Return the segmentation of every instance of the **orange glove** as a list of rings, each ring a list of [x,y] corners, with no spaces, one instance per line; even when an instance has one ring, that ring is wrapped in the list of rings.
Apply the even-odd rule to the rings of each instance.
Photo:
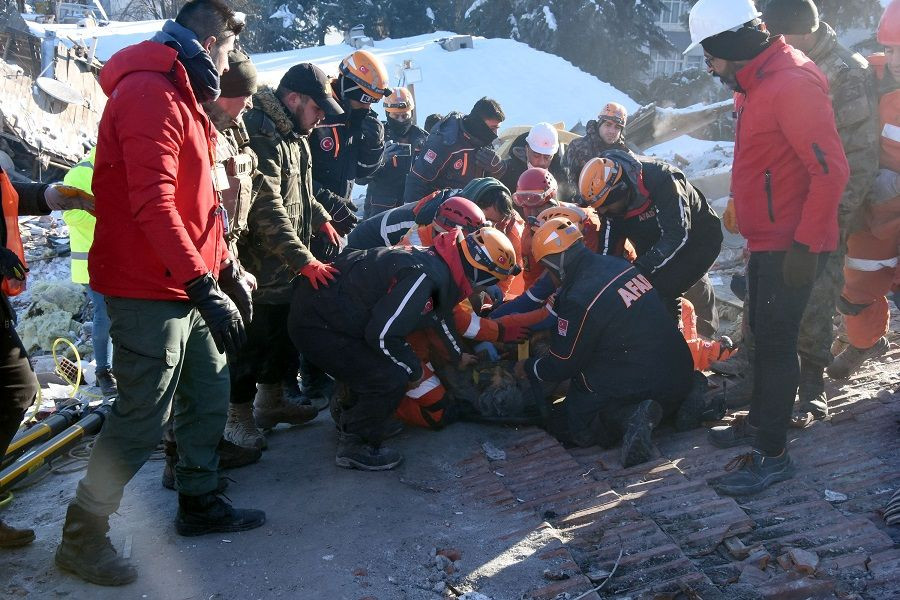
[[[340,236],[337,232],[333,226],[330,221],[327,221],[321,225],[318,231],[324,235],[327,241],[335,246],[340,246]]]
[[[331,265],[323,263],[317,260],[313,260],[300,270],[300,274],[308,279],[314,290],[318,290],[320,284],[327,287],[329,282],[334,280],[339,271]]]
[[[722,217],[722,221],[727,231],[738,235],[739,233],[733,197],[729,197],[726,209]]]

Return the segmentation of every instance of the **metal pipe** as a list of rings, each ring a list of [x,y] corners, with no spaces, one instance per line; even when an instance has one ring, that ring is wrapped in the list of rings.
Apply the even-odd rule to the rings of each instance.
[[[11,463],[19,455],[29,448],[40,442],[52,437],[79,420],[84,415],[84,409],[82,405],[66,407],[52,414],[40,422],[27,429],[18,432],[9,445],[4,456],[0,460],[0,467],[4,467]]]

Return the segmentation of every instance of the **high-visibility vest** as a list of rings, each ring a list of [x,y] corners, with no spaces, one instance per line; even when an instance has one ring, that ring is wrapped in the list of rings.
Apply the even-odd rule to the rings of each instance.
[[[0,169],[0,198],[6,230],[6,248],[14,252],[27,268],[18,222],[18,194],[15,190],[6,172]],[[3,278],[0,288],[5,296],[16,296],[25,290],[25,281],[8,278]]]
[[[71,256],[71,278],[74,283],[89,284],[88,267],[88,253],[93,242],[96,218],[86,211],[77,209],[63,211],[63,218],[69,228]],[[92,148],[88,154],[66,174],[63,183],[90,193],[91,189],[96,148]]]

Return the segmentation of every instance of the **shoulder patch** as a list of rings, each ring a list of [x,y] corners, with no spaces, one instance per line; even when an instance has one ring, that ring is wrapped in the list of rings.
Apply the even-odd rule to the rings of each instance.
[[[453,166],[454,170],[461,170],[463,166],[463,161],[461,158],[456,160]]]
[[[433,309],[433,299],[429,297],[424,306],[422,312],[423,315],[430,313]]]
[[[332,137],[325,137],[321,139],[320,144],[321,149],[329,153],[334,147],[334,141]]]
[[[558,334],[563,337],[567,336],[568,329],[569,323],[567,319],[558,318]]]
[[[424,154],[424,159],[427,163],[431,164],[436,160],[437,156],[436,152],[434,150],[430,149]]]

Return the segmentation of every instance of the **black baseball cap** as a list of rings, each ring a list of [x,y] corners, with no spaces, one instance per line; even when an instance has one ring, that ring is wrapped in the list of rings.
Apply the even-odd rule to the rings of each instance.
[[[310,63],[301,63],[290,68],[281,79],[279,87],[311,97],[322,110],[328,115],[339,115],[345,112],[333,96],[327,75],[318,67]]]

